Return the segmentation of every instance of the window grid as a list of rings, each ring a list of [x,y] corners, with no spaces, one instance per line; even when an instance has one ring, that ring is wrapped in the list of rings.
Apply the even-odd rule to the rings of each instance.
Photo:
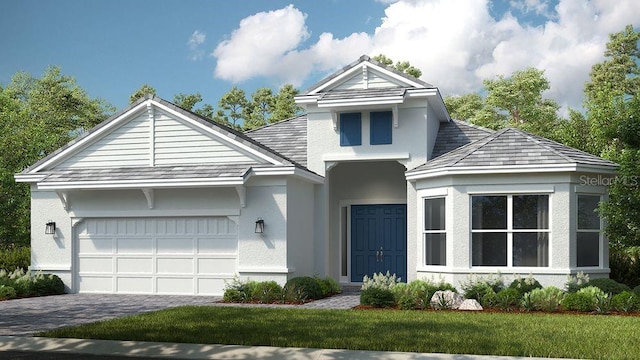
[[[578,205],[575,207],[578,209],[578,213],[576,217],[576,267],[600,267],[602,263],[602,255],[603,251],[602,238],[602,220],[600,216],[598,216],[598,221],[597,228],[581,228],[580,225],[582,216],[585,215],[580,208],[580,199],[589,197],[596,198],[598,203],[602,200],[601,196],[597,194],[582,193],[577,195],[577,199]],[[581,234],[598,234],[597,239],[597,263],[580,258],[580,248],[586,240],[582,239],[582,243],[580,237]],[[593,209],[589,208],[588,210],[595,210],[595,208]],[[583,263],[588,262],[587,265]]]
[[[422,228],[423,234],[423,244],[424,248],[423,255],[423,264],[427,266],[446,266],[446,247],[447,243],[446,226],[446,197],[438,196],[440,197],[435,197],[423,198],[423,224]],[[442,201],[442,225],[437,229],[427,229],[428,227],[426,219],[427,213],[427,204],[431,201]],[[427,250],[435,248],[434,244],[429,244],[428,235],[435,235],[442,235],[441,242],[444,243],[439,245],[438,249],[440,249],[439,254],[432,254]],[[436,241],[435,236],[431,241]]]
[[[513,227],[513,197],[521,194],[504,195],[471,195],[471,202],[474,196],[507,196],[506,215],[507,217],[506,221],[507,229],[473,229],[473,224],[471,227],[471,233],[506,233],[507,238],[506,245],[507,256],[506,259],[506,267],[513,268],[530,267],[532,266],[513,266],[513,235],[519,233],[543,233],[547,234],[547,258],[548,256],[548,250],[551,237],[550,225],[549,221],[550,217],[548,219],[546,228],[542,229],[521,229]],[[492,267],[490,266],[503,267],[498,265],[473,265],[471,266],[482,267]],[[525,195],[537,196],[550,196],[547,194],[527,194]],[[537,267],[549,267],[548,257],[547,260],[547,265]],[[548,200],[547,205],[547,212],[550,207],[550,203]],[[472,253],[473,251],[473,244],[471,244]]]

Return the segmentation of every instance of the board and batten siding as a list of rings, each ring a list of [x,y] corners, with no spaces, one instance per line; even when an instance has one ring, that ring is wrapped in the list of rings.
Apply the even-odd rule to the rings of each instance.
[[[149,126],[148,117],[145,112],[136,117],[114,130],[105,137],[92,144],[59,165],[55,168],[76,168],[130,166],[148,166],[150,157],[149,136]]]
[[[176,120],[162,112],[157,112],[155,123],[155,164],[160,166],[164,165],[183,164],[203,164],[256,163],[256,161],[242,152],[209,135],[188,126],[180,121]]]
[[[368,70],[366,84],[362,74],[363,73],[358,73],[352,77],[341,83],[332,90],[350,90],[388,88],[392,88],[401,86],[397,82],[374,71]]]
[[[258,162],[244,151],[207,132],[181,119],[176,119],[168,113],[155,109],[152,130],[151,126],[152,122],[147,112],[142,112],[72,156],[54,167],[60,169],[117,167],[137,167],[179,165],[218,164],[253,164]]]

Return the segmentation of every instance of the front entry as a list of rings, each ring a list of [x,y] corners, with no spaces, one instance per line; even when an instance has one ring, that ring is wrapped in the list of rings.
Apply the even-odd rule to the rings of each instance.
[[[364,274],[371,277],[373,273],[384,273],[388,271],[406,281],[406,245],[407,241],[406,204],[395,204],[391,205],[351,205],[351,282],[362,282]]]

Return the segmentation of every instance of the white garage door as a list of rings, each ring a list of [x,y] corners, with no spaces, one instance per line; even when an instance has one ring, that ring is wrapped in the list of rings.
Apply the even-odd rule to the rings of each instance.
[[[224,280],[232,279],[236,271],[237,247],[237,226],[226,217],[201,218],[139,218],[117,219],[87,219],[77,225],[77,284],[79,292],[116,293],[173,294],[220,295],[224,292]]]

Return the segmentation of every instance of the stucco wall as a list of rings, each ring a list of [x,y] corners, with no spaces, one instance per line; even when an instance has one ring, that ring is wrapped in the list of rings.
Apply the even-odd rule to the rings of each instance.
[[[417,276],[423,278],[448,281],[457,286],[469,280],[470,274],[485,276],[500,273],[507,279],[531,274],[543,284],[563,287],[568,275],[584,270],[593,277],[603,277],[608,273],[608,260],[598,269],[575,268],[576,189],[598,193],[604,193],[605,187],[580,188],[573,174],[561,173],[559,174],[504,174],[445,177],[417,181],[416,186],[418,190],[416,202],[418,222],[415,227],[418,258],[417,263]],[[550,222],[549,253],[549,267],[471,267],[471,231],[470,226],[471,202],[469,197],[473,194],[549,194],[549,218]],[[422,232],[423,206],[423,198],[433,196],[446,196],[446,223],[447,239],[446,266],[424,266],[424,248]]]
[[[287,181],[287,263],[290,268],[294,268],[295,272],[292,276],[314,275],[314,262],[324,260],[321,258],[316,258],[314,251],[314,232],[315,228],[314,219],[314,185],[290,177]]]

